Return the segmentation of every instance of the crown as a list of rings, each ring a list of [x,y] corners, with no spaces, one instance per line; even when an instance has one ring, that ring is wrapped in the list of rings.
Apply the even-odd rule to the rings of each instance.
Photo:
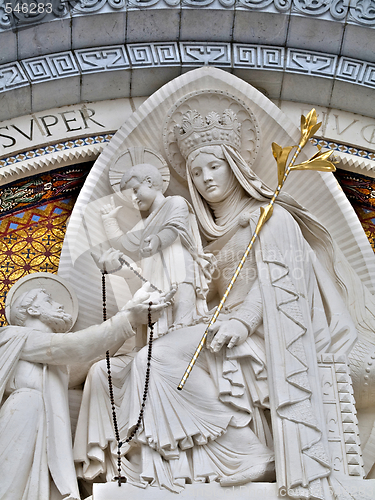
[[[175,125],[175,134],[180,151],[183,157],[187,159],[190,153],[195,150],[204,146],[227,144],[239,151],[241,146],[241,139],[240,135],[241,127],[236,115],[231,109],[225,109],[221,117],[217,112],[212,111],[203,119],[200,113],[196,110],[190,110],[182,116],[182,125]]]

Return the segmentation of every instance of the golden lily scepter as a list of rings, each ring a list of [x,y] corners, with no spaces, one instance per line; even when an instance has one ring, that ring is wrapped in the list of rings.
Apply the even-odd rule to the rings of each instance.
[[[258,222],[251,239],[224,294],[209,323],[189,364],[178,386],[178,390],[182,390],[205,344],[209,330],[216,321],[237,278],[255,242],[262,227],[272,216],[274,204],[289,174],[293,170],[313,170],[329,172],[335,171],[335,166],[327,159],[331,156],[332,151],[321,152],[321,148],[318,145],[319,151],[308,160],[299,164],[295,165],[294,164],[298,156],[308,141],[317,131],[321,127],[321,122],[317,124],[317,114],[314,108],[305,116],[301,115],[301,137],[296,150],[288,166],[286,167],[287,160],[291,151],[295,146],[290,146],[283,148],[276,143],[272,143],[272,147],[273,155],[277,163],[278,175],[278,185],[268,205],[260,208],[260,215]]]

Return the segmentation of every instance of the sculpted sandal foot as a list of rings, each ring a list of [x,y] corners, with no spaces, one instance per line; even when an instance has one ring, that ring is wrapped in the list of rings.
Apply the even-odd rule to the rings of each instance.
[[[275,480],[275,466],[274,462],[270,462],[258,465],[251,468],[241,473],[233,474],[232,476],[220,479],[220,486],[227,486],[242,485],[251,482],[256,482],[263,481],[267,482]]]

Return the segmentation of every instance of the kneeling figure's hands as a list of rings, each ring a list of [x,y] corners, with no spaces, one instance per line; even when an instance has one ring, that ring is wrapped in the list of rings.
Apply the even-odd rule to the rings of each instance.
[[[128,311],[128,318],[131,324],[135,326],[148,323],[148,319],[149,303],[152,302],[150,309],[153,323],[157,321],[165,308],[171,305],[174,296],[178,288],[174,286],[166,293],[161,293],[154,291],[149,283],[145,283],[134,295],[132,299],[121,309],[124,311]]]

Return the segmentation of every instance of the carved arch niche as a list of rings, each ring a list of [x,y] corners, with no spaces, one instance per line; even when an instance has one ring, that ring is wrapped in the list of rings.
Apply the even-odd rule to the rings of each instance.
[[[96,203],[114,195],[108,177],[109,168],[120,154],[130,148],[139,147],[149,148],[166,159],[172,175],[166,195],[177,194],[188,197],[188,192],[183,177],[177,173],[170,163],[171,155],[164,147],[163,133],[169,114],[177,102],[197,92],[196,105],[201,107],[217,106],[225,108],[226,104],[234,98],[253,113],[259,128],[259,151],[255,159],[248,155],[252,168],[271,188],[275,188],[277,181],[276,164],[271,151],[272,141],[282,145],[298,144],[299,130],[281,110],[266,97],[246,82],[222,70],[212,67],[203,67],[189,72],[171,81],[156,92],[141,105],[118,131],[97,160],[88,177],[77,201],[67,231],[60,261],[59,274],[69,280],[75,288],[80,301],[80,314],[76,328],[81,328],[101,320],[100,274],[90,255],[90,251],[106,241]],[[375,269],[373,252],[354,212],[332,174],[311,172],[295,172],[288,178],[284,189],[311,212],[327,227],[358,274],[372,292],[375,288]],[[108,300],[108,313],[113,315],[121,304],[117,303],[115,296],[122,296],[124,301],[129,295],[129,290],[117,289]],[[307,146],[301,156],[301,161],[317,151],[313,146]],[[112,287],[122,287],[116,280],[111,280]],[[190,99],[190,105],[194,106],[194,99]],[[199,94],[207,96],[202,98]]]

